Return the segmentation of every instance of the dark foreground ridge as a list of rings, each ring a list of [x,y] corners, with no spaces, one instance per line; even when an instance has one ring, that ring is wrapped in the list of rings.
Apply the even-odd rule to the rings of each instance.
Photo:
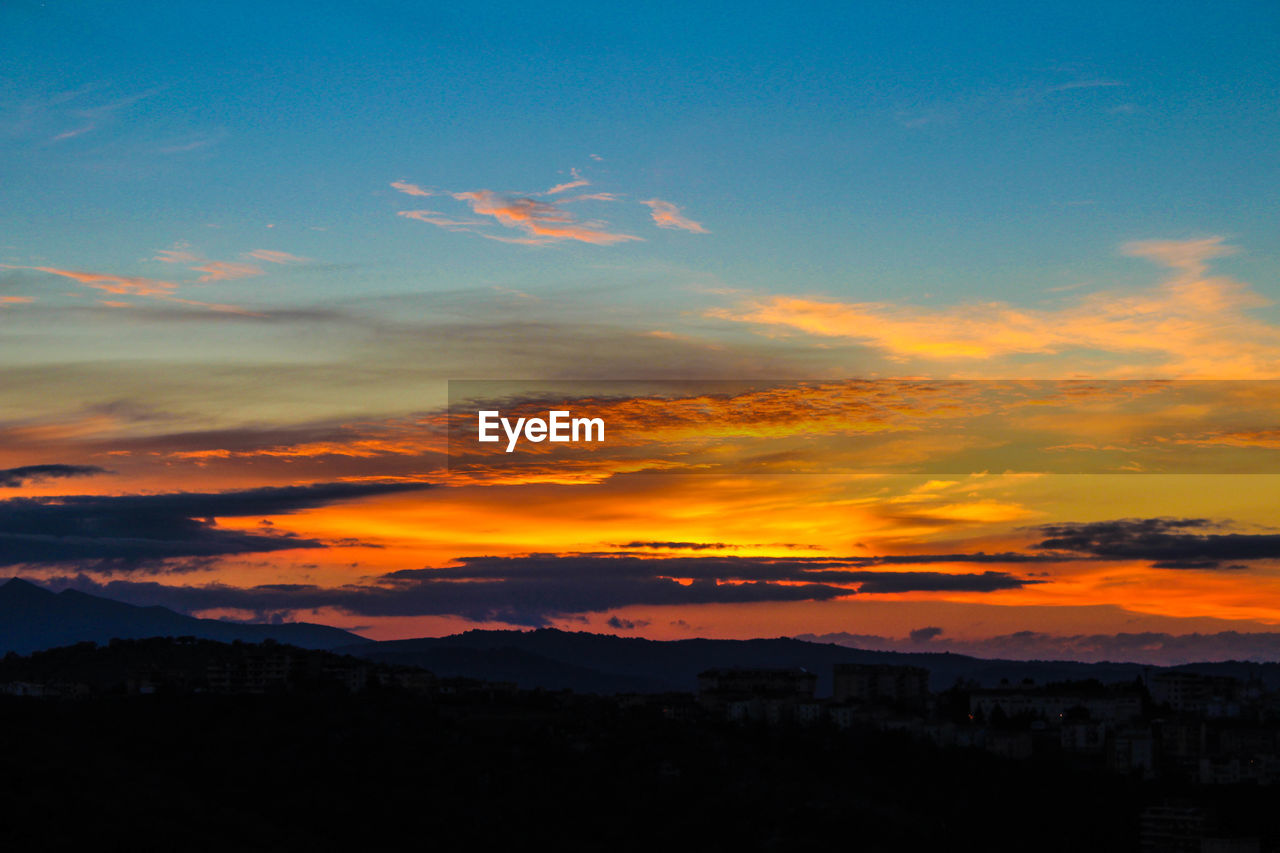
[[[719,668],[699,673],[696,692],[599,696],[440,676],[422,669],[273,643],[222,643],[188,637],[89,643],[0,658],[0,843],[5,849],[186,850],[401,849],[406,843],[443,849],[770,850],[826,849],[838,838],[861,850],[1059,851],[1206,850],[1246,853],[1280,849],[1280,815],[1271,807],[1280,774],[1280,703],[1257,683],[1182,672],[1158,672],[1134,683],[1107,685],[1095,680],[1036,685],[1027,680],[987,689],[963,682],[935,694],[923,668],[846,662],[833,667],[834,696],[817,698],[816,674],[793,668]]]

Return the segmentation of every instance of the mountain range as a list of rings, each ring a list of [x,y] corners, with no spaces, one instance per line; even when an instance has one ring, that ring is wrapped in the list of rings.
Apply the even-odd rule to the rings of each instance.
[[[226,642],[234,641],[259,642],[268,639],[310,649],[327,649],[364,641],[359,635],[329,626],[307,623],[253,624],[191,617],[160,606],[141,607],[69,589],[55,593],[20,578],[14,578],[0,585],[0,653],[15,652],[19,654],[86,641],[105,643],[114,638],[133,639],[160,636],[189,636]]]
[[[789,638],[738,640],[695,639],[664,641],[548,629],[528,631],[475,630],[446,637],[362,643],[337,650],[380,662],[421,666],[440,676],[466,676],[496,681],[511,681],[524,688],[571,689],[584,693],[696,691],[698,673],[706,669],[728,667],[773,668],[803,668],[818,675],[818,696],[830,695],[833,666],[838,663],[891,664],[923,667],[930,671],[930,687],[937,692],[963,680],[989,686],[1031,679],[1039,684],[1070,680],[1096,679],[1104,683],[1130,682],[1159,667],[1135,663],[1097,663],[984,659],[951,653],[910,653],[866,650]],[[1233,662],[1186,664],[1173,669],[1264,680],[1272,689],[1280,689],[1280,663]]]
[[[465,677],[514,683],[524,689],[568,689],[585,693],[695,691],[698,673],[711,668],[803,668],[818,675],[818,696],[830,694],[832,669],[838,663],[917,665],[930,671],[930,688],[941,691],[961,680],[987,686],[1033,679],[1036,683],[1088,679],[1111,683],[1130,682],[1159,667],[1135,663],[1096,663],[986,659],[951,653],[875,651],[785,637],[747,640],[694,639],[663,641],[551,629],[525,630],[473,630],[450,636],[376,642],[334,627],[308,623],[253,624],[192,617],[159,606],[141,607],[69,589],[56,593],[16,577],[0,586],[0,652],[24,653],[87,641],[105,643],[114,638],[133,639],[161,636],[189,636],[226,642],[272,640],[304,648],[330,650],[382,663],[420,666],[442,677]],[[1271,690],[1280,689],[1280,663],[1225,662],[1185,664],[1174,669],[1262,680]]]

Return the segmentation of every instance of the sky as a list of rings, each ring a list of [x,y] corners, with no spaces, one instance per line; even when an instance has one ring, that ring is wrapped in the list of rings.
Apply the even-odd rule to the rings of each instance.
[[[657,638],[807,636],[879,648],[944,649],[1005,656],[1162,661],[1280,656],[1280,395],[1280,215],[1280,9],[1269,3],[1077,3],[637,4],[187,3],[17,2],[0,7],[0,573],[223,619],[324,621],[382,640],[488,628],[554,627]],[[459,420],[485,401],[533,412],[561,405],[600,413],[611,426],[607,445],[471,457],[456,447]]]

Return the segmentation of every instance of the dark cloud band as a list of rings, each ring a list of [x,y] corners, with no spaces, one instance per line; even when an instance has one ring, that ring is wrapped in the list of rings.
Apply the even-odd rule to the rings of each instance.
[[[217,528],[215,518],[278,515],[364,497],[425,489],[426,483],[325,483],[302,486],[274,487],[215,493],[180,493],[145,495],[14,498],[0,501],[0,565],[98,561],[97,570],[131,570],[159,560],[323,547],[324,543],[277,532],[246,532]]]

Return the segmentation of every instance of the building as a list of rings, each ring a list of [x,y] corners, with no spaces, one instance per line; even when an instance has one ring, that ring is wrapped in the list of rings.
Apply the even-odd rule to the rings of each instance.
[[[1079,719],[1079,712],[1084,711],[1088,720],[1112,723],[1126,722],[1140,717],[1143,709],[1141,692],[1128,688],[1091,688],[1087,685],[1062,685],[1062,686],[1003,688],[975,690],[970,696],[970,714],[990,720],[997,710],[1006,718],[1030,717],[1041,719],[1058,726],[1067,719],[1069,710],[1073,719]]]
[[[1140,850],[1144,853],[1200,853],[1206,825],[1206,815],[1202,809],[1183,805],[1149,806],[1142,811],[1140,818]]]
[[[818,676],[803,669],[744,669],[728,668],[707,670],[698,675],[698,702],[712,713],[740,721],[757,721],[780,722],[794,719],[796,706],[813,701]]]
[[[925,704],[929,696],[928,681],[930,672],[924,668],[909,666],[873,664],[835,664],[833,676],[833,697],[836,702],[875,703],[920,707]]]
[[[1233,708],[1237,716],[1242,685],[1237,679],[1223,676],[1210,676],[1191,672],[1166,670],[1155,673],[1148,678],[1147,684],[1152,700],[1158,705],[1166,705],[1176,712],[1200,715],[1207,715],[1211,705],[1219,712],[1214,716],[1229,716]]]

